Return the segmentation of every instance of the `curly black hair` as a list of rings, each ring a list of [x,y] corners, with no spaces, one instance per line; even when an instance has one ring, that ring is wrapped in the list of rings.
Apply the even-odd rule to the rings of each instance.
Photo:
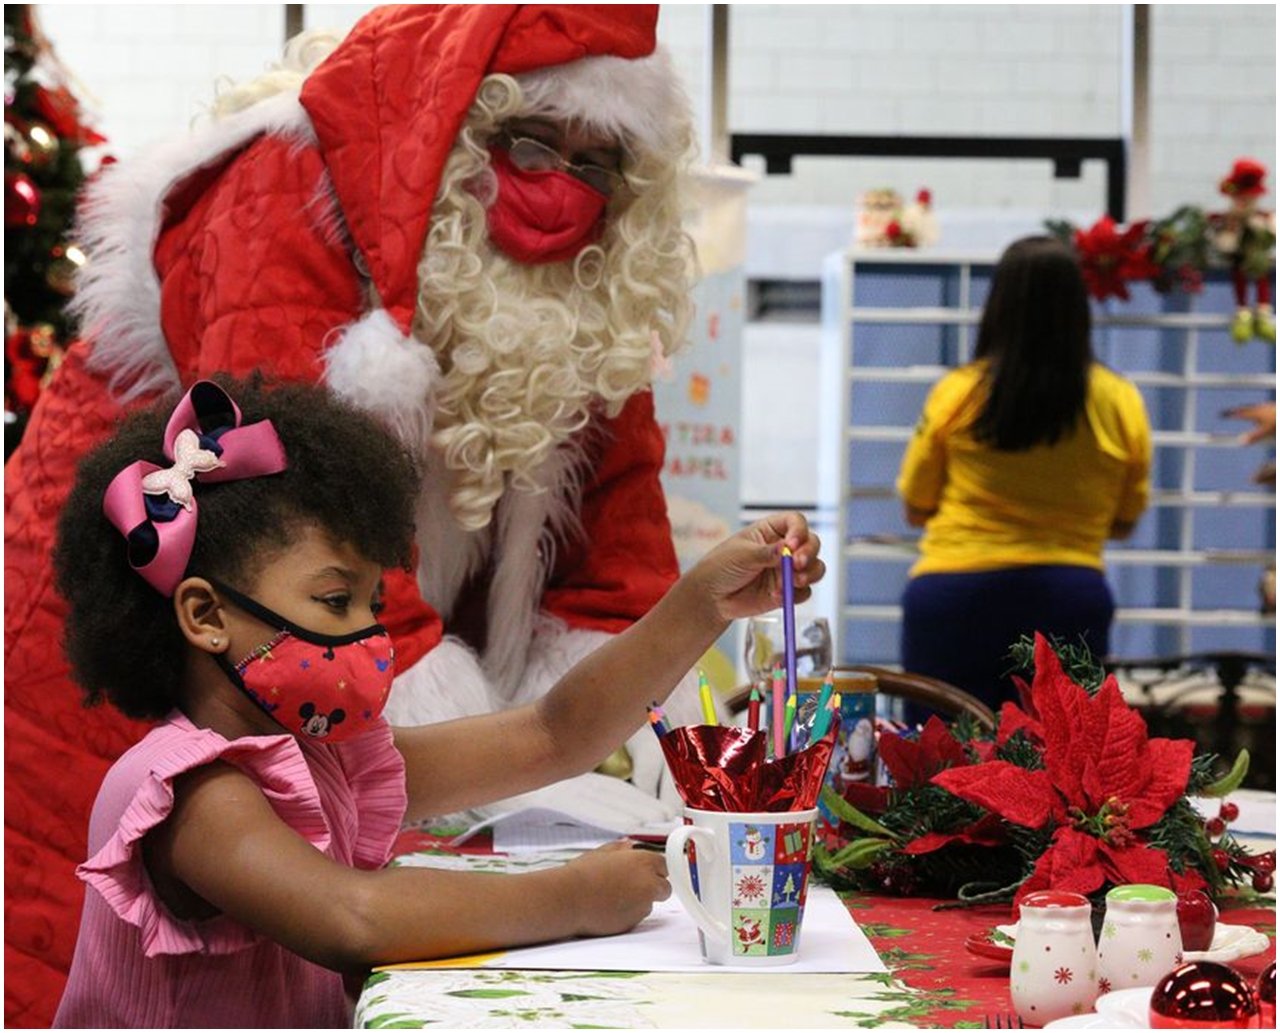
[[[263,558],[291,544],[300,528],[313,524],[384,568],[410,566],[419,472],[412,455],[372,418],[313,385],[269,383],[259,374],[241,382],[221,375],[213,378],[240,407],[244,424],[270,418],[286,450],[288,467],[280,474],[212,484],[192,482],[199,508],[196,540],[185,575],[211,576],[233,584],[250,583]],[[103,497],[114,475],[138,459],[169,466],[162,448],[165,427],[177,399],[173,397],[124,417],[115,435],[84,458],[60,519],[53,561],[58,590],[70,605],[63,641],[74,677],[84,689],[86,706],[106,699],[130,718],[161,718],[175,706],[186,648],[171,602],[129,566],[126,540],[103,514]]]

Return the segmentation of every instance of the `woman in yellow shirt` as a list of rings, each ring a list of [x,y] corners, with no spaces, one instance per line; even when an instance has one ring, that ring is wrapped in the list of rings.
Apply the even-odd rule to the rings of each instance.
[[[1028,237],[1013,243],[1000,258],[980,326],[973,363],[947,373],[932,389],[902,463],[898,484],[909,524],[926,528],[903,600],[902,661],[904,669],[944,679],[995,705],[1017,697],[1007,677],[1009,647],[1021,634],[1039,631],[1073,642],[1084,640],[1097,657],[1107,654],[1114,603],[1103,573],[1102,550],[1106,538],[1127,538],[1146,505],[1151,451],[1149,423],[1137,387],[1092,358],[1090,306],[1075,255],[1053,237]]]

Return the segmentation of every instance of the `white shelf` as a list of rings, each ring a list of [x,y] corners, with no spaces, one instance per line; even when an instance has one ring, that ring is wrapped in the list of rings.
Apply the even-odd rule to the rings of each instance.
[[[1205,566],[1254,566],[1268,563],[1274,559],[1274,552],[1267,550],[1245,550],[1211,549],[1207,550],[1133,549],[1118,548],[1104,550],[1103,560],[1106,565],[1127,566],[1150,566],[1175,568]],[[846,558],[873,561],[914,561],[919,555],[917,541],[913,539],[901,542],[856,542],[846,545],[842,551]]]
[[[1240,444],[1239,434],[1214,434],[1192,431],[1152,431],[1151,438],[1153,446],[1159,448],[1238,448]],[[851,441],[886,442],[908,442],[915,431],[912,427],[881,425],[865,425],[846,428],[846,434]]]
[[[1275,615],[1263,615],[1253,611],[1224,609],[1208,610],[1145,608],[1121,608],[1116,610],[1115,617],[1116,622],[1197,627],[1275,627]],[[843,616],[871,621],[898,621],[901,617],[901,606],[889,604],[846,604],[840,609]]]
[[[1190,492],[1157,490],[1150,493],[1149,507],[1204,508],[1257,508],[1276,509],[1276,496],[1274,492],[1251,491],[1196,491]],[[846,500],[873,500],[898,501],[898,496],[892,485],[849,489]]]
[[[849,311],[859,322],[876,324],[974,326],[981,321],[981,312],[976,310],[922,306],[906,308],[851,307]],[[1099,314],[1094,316],[1093,325],[1097,328],[1186,329],[1216,330],[1230,328],[1231,317],[1217,314],[1176,313],[1172,314],[1141,316]]]
[[[1166,388],[1256,388],[1276,390],[1276,376],[1268,374],[1190,373],[1182,375],[1156,371],[1128,371],[1125,376],[1139,386]],[[850,369],[846,373],[850,382],[895,382],[933,384],[949,371],[950,367],[939,365],[915,365],[898,367],[863,366]]]

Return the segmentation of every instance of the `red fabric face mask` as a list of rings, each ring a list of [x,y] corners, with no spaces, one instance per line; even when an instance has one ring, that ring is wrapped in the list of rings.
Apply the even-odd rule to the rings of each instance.
[[[498,182],[497,197],[487,212],[489,236],[494,245],[516,261],[528,264],[543,264],[571,259],[584,248],[598,240],[603,232],[606,196],[568,173],[556,170],[529,171],[518,168],[503,148],[491,148],[492,167]]]
[[[234,665],[221,654],[214,656],[230,680],[285,729],[298,737],[328,742],[350,740],[369,730],[383,712],[395,672],[394,650],[386,629],[378,624],[341,636],[324,635],[303,628],[216,580],[214,584],[241,610],[280,630],[276,636]]]

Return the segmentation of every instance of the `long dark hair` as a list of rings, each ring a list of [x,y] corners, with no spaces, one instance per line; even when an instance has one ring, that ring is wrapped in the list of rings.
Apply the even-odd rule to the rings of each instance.
[[[1054,237],[1038,236],[1019,239],[1005,250],[996,268],[978,334],[974,357],[987,360],[987,400],[972,428],[973,438],[1002,451],[1022,451],[1038,444],[1052,444],[1071,431],[1084,409],[1092,355],[1090,310],[1084,281],[1075,254]]]

